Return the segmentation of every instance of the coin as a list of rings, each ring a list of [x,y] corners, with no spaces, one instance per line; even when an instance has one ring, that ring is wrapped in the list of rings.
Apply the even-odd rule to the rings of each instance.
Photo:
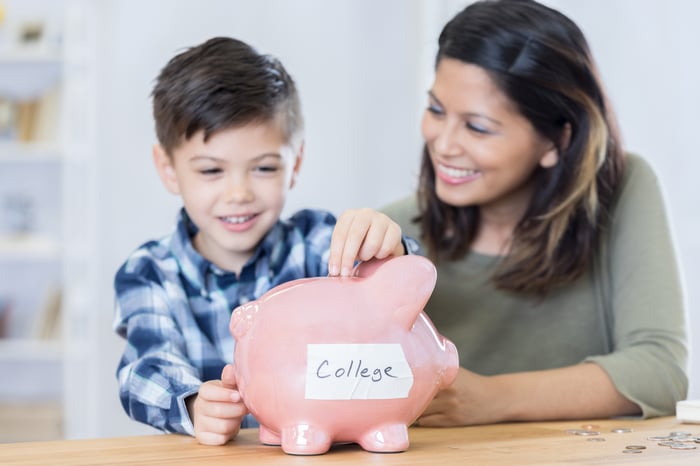
[[[611,430],[611,432],[616,433],[628,433],[632,432],[632,430],[631,428],[623,427],[618,427],[620,428],[615,428]]]
[[[670,445],[671,450],[672,449],[683,450],[689,450],[698,448],[695,445],[683,443],[679,443],[679,444]]]
[[[625,447],[625,448],[629,450],[642,450],[646,449],[646,446],[642,445],[629,445]]]

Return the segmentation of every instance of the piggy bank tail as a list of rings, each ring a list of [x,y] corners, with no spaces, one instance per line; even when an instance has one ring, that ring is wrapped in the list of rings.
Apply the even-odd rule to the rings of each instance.
[[[457,349],[453,342],[445,338],[444,340],[445,354],[447,359],[440,383],[440,388],[442,389],[451,386],[454,382],[456,380],[459,368],[459,358]]]

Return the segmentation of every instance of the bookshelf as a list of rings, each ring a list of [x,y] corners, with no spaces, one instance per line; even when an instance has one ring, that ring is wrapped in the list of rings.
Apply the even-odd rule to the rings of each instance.
[[[31,101],[44,95],[47,90],[58,84],[62,70],[62,61],[57,52],[49,52],[39,49],[28,48],[23,50],[14,50],[0,54],[0,67],[3,71],[0,75],[0,94],[9,100],[25,102]]]
[[[41,260],[52,261],[60,259],[60,246],[59,242],[52,238],[37,234],[27,234],[29,235],[15,236],[6,235],[5,237],[0,237],[0,262],[11,262],[25,260]]]
[[[63,418],[65,352],[63,338],[63,304],[65,260],[64,234],[65,188],[67,149],[63,135],[62,118],[66,70],[60,31],[62,2],[0,0],[0,5],[7,13],[0,25],[0,380],[0,424],[14,423],[18,419],[34,419],[39,409],[46,413],[42,421],[52,427],[47,430],[39,426],[6,439],[0,431],[0,441],[47,439],[45,435],[37,438],[38,432],[51,432],[50,439],[63,436]]]
[[[14,141],[0,141],[0,164],[33,164],[39,162],[56,161],[60,161],[61,155],[61,147],[55,143],[45,142],[21,143]]]

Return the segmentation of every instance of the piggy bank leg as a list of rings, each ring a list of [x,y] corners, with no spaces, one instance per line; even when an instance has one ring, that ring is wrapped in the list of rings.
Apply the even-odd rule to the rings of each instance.
[[[260,425],[259,430],[259,442],[265,445],[277,446],[281,445],[281,439],[280,435],[270,430],[262,425]]]
[[[299,424],[283,428],[281,435],[281,446],[284,452],[288,454],[301,455],[315,455],[325,453],[330,449],[331,443],[331,438],[326,430],[321,430],[307,424]]]
[[[369,431],[357,441],[364,450],[372,452],[401,452],[407,450],[409,446],[408,430],[405,424],[394,424],[382,426],[378,429]]]

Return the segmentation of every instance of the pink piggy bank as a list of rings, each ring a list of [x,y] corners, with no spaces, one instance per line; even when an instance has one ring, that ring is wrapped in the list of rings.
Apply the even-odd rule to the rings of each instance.
[[[436,269],[429,260],[419,256],[402,256],[390,260],[366,262],[357,267],[353,277],[324,277],[295,280],[270,290],[260,298],[234,309],[229,329],[236,340],[234,366],[239,390],[246,406],[260,423],[259,437],[262,444],[280,445],[287,454],[309,455],[326,453],[333,443],[358,443],[364,450],[376,452],[397,452],[407,450],[409,443],[407,427],[421,414],[440,388],[449,386],[457,377],[458,355],[454,344],[439,334],[423,310],[436,282]]]

